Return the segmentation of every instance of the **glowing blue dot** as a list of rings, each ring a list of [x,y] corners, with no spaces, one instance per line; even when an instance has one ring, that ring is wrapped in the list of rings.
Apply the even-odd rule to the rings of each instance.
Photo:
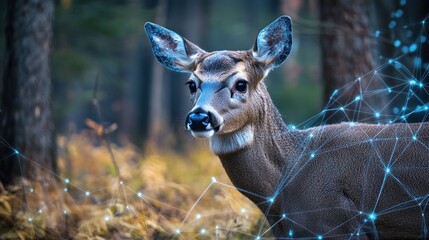
[[[296,126],[294,125],[290,125],[290,128],[295,129],[296,129]]]
[[[20,154],[18,150],[16,150],[15,148],[14,153],[18,155],[19,154]]]
[[[269,202],[273,203],[275,199],[276,198],[273,197],[269,198]]]
[[[350,122],[349,125],[351,127],[353,127],[355,124],[355,122]]]
[[[406,116],[402,115],[401,117],[404,121],[406,118]]]
[[[375,112],[374,116],[377,118],[380,118],[380,113],[379,112]]]
[[[423,34],[420,38],[420,43],[424,43],[426,40],[426,38]]]
[[[345,110],[344,107],[340,107],[340,110],[343,111]]]
[[[361,77],[357,77],[359,78],[356,80],[361,81]]]
[[[394,46],[397,47],[399,47],[401,45],[401,41],[399,40],[395,40],[394,42]]]
[[[396,25],[396,21],[392,20],[391,20],[388,25],[389,28],[391,29],[395,28]]]
[[[370,215],[368,216],[370,220],[374,221],[374,219],[375,221],[377,217],[375,213],[370,213],[372,214],[368,214]]]
[[[391,88],[387,88],[387,90],[390,94],[392,92]]]
[[[176,229],[175,233],[176,231],[176,234],[180,234],[181,232],[181,230],[180,229]]]
[[[416,85],[416,81],[414,80],[410,80],[409,83],[411,85]]]
[[[406,0],[401,0],[400,3],[401,7],[402,6],[406,4]]]
[[[29,220],[28,221],[32,222],[33,219],[31,217],[27,219]]]
[[[310,158],[314,158],[315,157],[315,153],[311,153],[310,156]]]
[[[205,234],[206,232],[206,228],[205,230],[204,228],[200,230],[201,235],[202,234]]]
[[[418,46],[414,43],[412,44],[411,44],[409,48],[409,52],[413,52],[416,51],[417,47]]]
[[[391,171],[390,167],[386,167],[385,171],[388,175]]]
[[[399,61],[393,61],[393,66],[397,69],[403,68],[402,67],[401,63],[397,62]]]
[[[282,214],[282,218],[286,218],[286,214]]]
[[[257,235],[256,240],[260,240],[260,236],[258,236]]]
[[[319,239],[319,240],[324,238],[320,235],[319,234],[317,238]]]
[[[394,107],[392,110],[393,114],[398,114],[399,112],[399,108],[398,107]]]
[[[294,230],[290,229],[288,234],[290,238],[291,237],[293,236],[293,231]]]
[[[361,211],[359,211],[359,214],[363,214],[363,212]]]
[[[389,64],[392,64],[393,62],[392,58],[391,60],[390,58],[388,61]]]
[[[416,141],[417,140],[417,136],[414,135],[412,138],[413,141]]]
[[[409,52],[409,48],[408,47],[404,45],[404,47],[403,45],[401,49],[402,53],[407,54]]]
[[[90,194],[89,190],[88,192],[87,190],[85,193],[86,196],[89,196]]]
[[[359,101],[361,98],[361,96],[356,96],[355,99],[355,101]]]
[[[420,66],[421,64],[421,58],[419,57],[415,57],[414,60],[414,65],[416,66]]]
[[[143,195],[142,192],[138,192],[137,195],[140,199]]]
[[[423,83],[419,83],[419,87],[422,88],[423,87]]]
[[[66,184],[70,183],[70,182],[69,178],[65,178],[64,181]]]
[[[396,11],[395,14],[396,17],[399,18],[403,15],[403,10],[400,9]]]
[[[377,37],[377,39],[380,35],[380,31],[378,30],[376,31],[375,32],[375,37]]]
[[[309,134],[309,138],[313,138],[314,135],[311,133]]]

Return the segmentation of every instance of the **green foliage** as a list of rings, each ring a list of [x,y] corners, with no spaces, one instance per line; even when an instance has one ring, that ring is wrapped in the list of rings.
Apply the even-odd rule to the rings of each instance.
[[[280,88],[269,88],[272,92],[274,102],[278,108],[284,119],[287,124],[297,125],[305,120],[310,118],[320,112],[321,105],[320,100],[322,97],[322,90],[319,84],[310,83],[298,84],[300,85],[290,86],[287,85]]]
[[[99,74],[101,83],[104,88],[99,89],[99,100],[104,102],[105,106],[110,106],[123,97],[126,80],[123,79],[128,72],[133,71],[130,67],[136,64],[139,45],[143,38],[143,26],[146,20],[147,10],[135,3],[96,1],[61,1],[55,12],[52,64],[52,79],[54,86],[54,111],[58,128],[62,130],[62,125],[71,120],[70,116],[75,119],[89,114],[85,104],[91,103],[92,92],[97,74]],[[112,121],[116,121],[119,116],[107,111],[104,116]],[[79,119],[78,125],[83,124],[83,119]],[[103,94],[107,89],[109,94]],[[123,61],[125,56],[127,60]]]

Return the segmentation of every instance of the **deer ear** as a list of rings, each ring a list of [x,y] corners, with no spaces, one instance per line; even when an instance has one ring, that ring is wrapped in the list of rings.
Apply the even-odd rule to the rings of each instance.
[[[289,54],[291,50],[292,42],[292,30],[291,21],[290,17],[286,16],[281,16],[269,25],[262,30],[258,35],[255,43],[252,49],[252,54],[256,61],[263,65],[267,71],[280,65],[286,59]]]
[[[144,27],[147,35],[150,41],[152,46],[152,50],[157,60],[166,67],[171,70],[179,72],[192,72],[194,69],[194,62],[197,56],[205,51],[201,49],[197,46],[189,41],[185,39],[178,34],[170,30],[156,24],[149,22],[147,22]]]

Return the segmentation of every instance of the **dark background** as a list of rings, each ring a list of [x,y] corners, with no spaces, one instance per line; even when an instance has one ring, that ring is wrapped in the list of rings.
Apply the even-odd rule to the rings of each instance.
[[[144,22],[152,21],[170,28],[208,51],[219,50],[241,50],[250,49],[259,31],[280,15],[286,14],[292,17],[294,30],[293,49],[285,64],[271,73],[267,82],[272,97],[287,123],[297,125],[319,113],[327,103],[323,95],[322,62],[320,38],[342,26],[328,25],[320,20],[321,3],[330,8],[330,1],[300,0],[272,0],[268,1],[248,0],[205,0],[162,1],[148,0],[108,1],[63,0],[55,2],[51,62],[51,72],[53,87],[52,103],[56,134],[65,135],[81,131],[86,128],[84,119],[89,118],[100,122],[117,123],[119,128],[112,136],[117,144],[131,142],[140,147],[154,146],[169,147],[179,150],[192,141],[183,128],[186,112],[190,107],[185,84],[187,75],[168,71],[155,61],[143,29]],[[371,41],[376,67],[404,53],[393,44],[396,39],[401,39],[403,44],[414,41],[422,32],[420,24],[427,13],[427,3],[423,1],[366,1],[364,14],[357,17],[368,20],[370,29],[365,33]],[[0,75],[4,70],[6,2],[0,1]],[[98,119],[92,101],[94,85],[98,75],[99,81],[97,96],[101,107],[102,119]],[[359,76],[347,76],[343,81],[350,81]],[[410,55],[409,59],[403,58],[403,62],[412,62],[414,58]],[[390,26],[392,19],[396,22],[395,28]],[[381,37],[376,36],[376,31],[381,31]],[[422,60],[423,71],[427,64]]]

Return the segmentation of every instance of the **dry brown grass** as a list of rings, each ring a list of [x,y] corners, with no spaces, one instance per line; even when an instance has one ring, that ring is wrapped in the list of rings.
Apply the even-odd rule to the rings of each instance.
[[[109,153],[104,145],[98,145],[81,133],[68,139],[62,137],[58,140],[60,153],[59,164],[61,175],[50,181],[45,180],[30,182],[23,180],[18,184],[0,192],[0,239],[183,239],[244,239],[253,238],[258,232],[263,221],[260,212],[253,204],[234,189],[212,182],[213,175],[218,182],[230,184],[217,158],[208,152],[199,150],[191,153],[187,158],[171,152],[155,153],[144,156],[132,145],[121,147],[112,146],[121,174],[121,181],[116,175]],[[175,233],[180,227],[180,234]],[[201,195],[200,200],[194,205]]]

